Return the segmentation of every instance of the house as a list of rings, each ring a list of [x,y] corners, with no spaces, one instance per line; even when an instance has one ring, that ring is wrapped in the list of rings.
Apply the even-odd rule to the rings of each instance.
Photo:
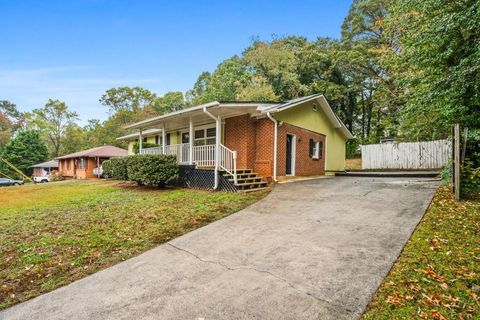
[[[113,157],[127,156],[128,151],[114,146],[106,145],[62,156],[55,159],[58,160],[58,167],[63,177],[68,178],[84,179],[95,178],[99,178],[100,173],[94,174],[93,169],[100,166],[102,162]]]
[[[34,165],[30,167],[33,168],[33,177],[45,177],[50,175],[50,174],[58,171],[58,161],[54,160],[50,160],[45,162]]]
[[[266,186],[265,182],[277,181],[278,177],[323,175],[330,172],[343,171],[345,166],[346,141],[354,137],[334,113],[323,95],[316,94],[280,103],[248,102],[212,102],[148,119],[129,125],[125,129],[136,129],[136,133],[117,138],[129,142],[129,154],[132,154],[133,144],[138,141],[140,154],[175,154],[179,164],[189,165],[204,169],[210,168],[214,177],[213,188],[218,188],[221,183],[221,176],[225,175],[240,189]],[[143,148],[143,143],[155,143],[157,147]]]

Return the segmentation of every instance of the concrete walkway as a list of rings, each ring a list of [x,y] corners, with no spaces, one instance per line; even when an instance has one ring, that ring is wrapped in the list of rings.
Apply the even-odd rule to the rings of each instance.
[[[439,182],[426,179],[416,180],[385,178],[332,177],[332,178],[295,182],[277,186],[267,198],[240,212],[185,235],[136,257],[64,287],[1,312],[0,319],[243,319],[354,319],[359,317],[421,218]]]

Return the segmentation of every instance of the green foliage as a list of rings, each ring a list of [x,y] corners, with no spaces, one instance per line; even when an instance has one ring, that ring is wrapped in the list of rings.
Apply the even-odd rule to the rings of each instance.
[[[473,166],[478,167],[480,167],[480,128],[476,128],[478,129],[468,130],[467,137],[467,143],[465,153],[465,158],[470,160],[471,161]]]
[[[140,185],[164,187],[177,181],[179,172],[178,165],[176,161],[176,157],[171,155],[134,155],[126,157],[127,161],[127,170],[128,180],[137,182]]]
[[[469,161],[465,161],[461,167],[461,172],[460,176],[461,182],[461,192],[462,198],[480,198],[480,167],[476,166],[475,168],[473,161],[467,160]]]
[[[112,113],[123,111],[131,112],[135,113],[142,109],[146,106],[153,106],[157,98],[156,94],[146,89],[137,86],[132,88],[128,87],[121,87],[108,89],[105,94],[103,94],[99,101],[103,105],[107,106]]]
[[[50,174],[50,179],[52,182],[61,181],[65,180],[65,179],[61,173],[62,172],[58,172]]]
[[[102,165],[103,173],[107,176],[112,178],[116,180],[124,180],[124,181],[128,180],[127,167],[128,157],[118,157],[116,158],[112,158],[103,162]]]
[[[11,163],[27,175],[32,171],[30,167],[35,164],[46,161],[48,158],[48,150],[38,131],[30,130],[25,130],[18,132],[17,136],[8,143],[3,150],[1,157]],[[14,174],[11,170],[2,163],[1,171],[4,172],[6,171]]]
[[[8,142],[16,131],[20,128],[23,123],[23,114],[17,109],[16,105],[6,100],[0,100],[0,153],[3,148]]]
[[[445,184],[451,183],[452,179],[452,163],[450,160],[442,169],[440,173],[440,177]]]
[[[268,41],[254,40],[243,52],[223,61],[212,71],[202,72],[191,89],[185,93],[174,91],[161,96],[140,87],[122,87],[108,89],[100,99],[101,104],[109,108],[112,115],[105,121],[92,120],[86,127],[76,127],[70,122],[65,104],[55,100],[49,100],[46,107],[30,116],[30,126],[42,129],[52,155],[108,144],[126,147],[123,141],[115,141],[117,137],[127,134],[123,127],[128,124],[197,104],[213,101],[281,101],[315,93],[323,93],[339,117],[361,143],[375,143],[386,136],[401,141],[446,138],[450,133],[450,124],[457,122],[471,129],[480,128],[480,118],[478,108],[480,104],[480,35],[479,2],[475,0],[456,1],[430,0],[421,1],[405,0],[354,0],[342,26],[340,39],[319,38],[311,41],[299,36],[275,37]],[[0,101],[0,149],[13,135],[19,114],[11,104]],[[349,155],[355,154],[354,144],[349,144]],[[70,119],[75,121],[76,115],[70,114]]]
[[[478,109],[480,102],[480,66],[478,62],[480,58],[480,20],[478,16],[480,4],[477,0],[453,1],[425,0],[420,2],[408,0],[396,0],[389,8],[391,13],[385,23],[388,32],[396,36],[396,42],[401,45],[401,50],[389,62],[398,74],[396,84],[405,91],[406,106],[403,111],[403,120],[400,129],[408,136],[415,139],[437,138],[448,135],[450,131],[450,125],[457,122],[469,128],[480,128],[480,120]]]
[[[186,102],[184,96],[182,92],[177,91],[175,92],[168,92],[163,96],[156,99],[154,106],[154,108],[158,113],[163,114],[171,112],[178,111],[186,107]]]
[[[29,126],[35,129],[40,130],[48,144],[51,156],[54,157],[59,156],[65,134],[67,127],[74,124],[74,121],[78,120],[78,114],[75,112],[69,111],[68,107],[65,102],[49,99],[43,108],[33,110],[32,113],[27,115],[30,121]]]
[[[142,145],[143,148],[147,148],[158,147],[159,145],[153,143],[143,142]],[[133,144],[132,151],[135,153],[133,154],[138,154],[139,152],[139,144],[138,142],[134,142]]]

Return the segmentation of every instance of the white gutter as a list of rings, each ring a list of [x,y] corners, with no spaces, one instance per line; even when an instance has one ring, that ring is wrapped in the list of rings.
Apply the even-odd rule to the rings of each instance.
[[[204,107],[203,105],[203,112],[211,118],[216,121],[216,141],[215,156],[215,160],[214,181],[214,189],[217,190],[219,186],[219,167],[220,145],[220,132],[221,120],[220,116],[215,116],[206,109],[210,106],[205,105]],[[219,105],[218,101],[216,105]]]
[[[274,122],[274,148],[273,171],[273,181],[276,182],[277,182],[277,147],[278,141],[277,143],[278,137],[278,123],[276,119],[269,113],[271,112],[267,112],[266,114],[269,119]]]

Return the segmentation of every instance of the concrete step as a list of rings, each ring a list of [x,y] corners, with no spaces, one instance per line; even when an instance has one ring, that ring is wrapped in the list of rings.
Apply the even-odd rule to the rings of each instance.
[[[255,182],[262,182],[264,178],[257,176],[256,177],[242,178],[237,177],[237,183]],[[229,181],[234,182],[234,181],[233,177],[229,177]]]
[[[261,188],[246,189],[242,190],[238,190],[239,193],[244,193],[255,192],[265,190],[269,190],[272,188],[270,187],[259,187]]]
[[[238,183],[234,185],[240,190],[251,189],[253,189],[265,187],[267,186],[267,182],[261,181],[263,182],[258,182],[242,183]]]

